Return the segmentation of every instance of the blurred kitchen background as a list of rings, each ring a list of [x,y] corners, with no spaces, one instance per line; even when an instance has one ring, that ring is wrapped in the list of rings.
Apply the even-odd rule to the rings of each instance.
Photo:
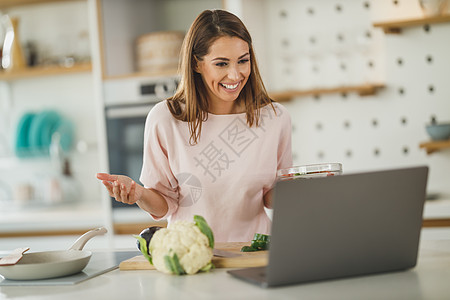
[[[450,39],[450,1],[388,0],[214,0],[0,0],[0,46],[2,55],[0,73],[0,236],[77,234],[98,226],[105,226],[116,233],[135,233],[151,224],[153,220],[136,207],[125,207],[113,202],[95,176],[97,172],[123,173],[138,180],[142,159],[143,122],[152,105],[172,94],[177,84],[178,53],[184,34],[195,17],[204,9],[225,8],[235,13],[244,21],[253,37],[258,62],[267,89],[274,99],[283,103],[291,113],[294,165],[328,162],[341,162],[345,173],[428,164],[430,168],[424,226],[450,226],[450,133],[431,137],[426,126],[450,123]]]

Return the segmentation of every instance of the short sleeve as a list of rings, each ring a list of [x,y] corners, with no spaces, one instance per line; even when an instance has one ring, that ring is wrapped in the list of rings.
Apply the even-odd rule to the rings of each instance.
[[[277,158],[278,160],[277,166],[277,170],[290,167],[292,166],[292,139],[291,128],[292,128],[290,115],[287,109],[281,105],[277,103],[278,110],[281,114],[280,116],[281,124],[279,137]]]
[[[172,215],[178,208],[178,201],[179,197],[177,181],[171,169],[167,153],[167,148],[171,138],[168,134],[170,131],[170,124],[172,116],[165,108],[165,102],[161,102],[154,107],[148,115],[145,124],[144,137],[143,164],[141,172],[140,179],[145,188],[151,188],[158,191],[164,197],[167,202],[168,207],[168,211],[166,215],[158,218],[152,215],[155,220],[165,219]]]

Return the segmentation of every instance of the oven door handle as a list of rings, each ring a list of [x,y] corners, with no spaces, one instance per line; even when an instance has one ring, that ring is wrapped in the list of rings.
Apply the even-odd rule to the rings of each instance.
[[[105,112],[107,120],[108,119],[119,119],[126,118],[139,117],[143,117],[147,116],[153,105],[144,105],[146,106],[142,106],[120,107],[110,107],[106,108],[106,112]]]

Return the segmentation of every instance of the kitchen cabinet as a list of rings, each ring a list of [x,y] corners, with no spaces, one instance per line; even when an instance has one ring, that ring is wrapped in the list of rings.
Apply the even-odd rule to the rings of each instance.
[[[198,0],[192,1],[169,0],[165,1],[147,0],[109,0],[31,1],[0,1],[0,8],[8,11],[27,10],[50,20],[56,15],[47,13],[43,7],[50,9],[57,5],[66,14],[65,6],[75,2],[86,7],[83,13],[87,18],[88,27],[91,44],[91,62],[76,64],[70,68],[62,68],[57,66],[29,68],[14,72],[0,73],[0,80],[5,82],[11,90],[44,81],[44,89],[54,81],[59,81],[66,77],[70,81],[72,75],[90,82],[89,87],[79,85],[73,80],[73,88],[77,93],[69,93],[75,98],[79,93],[80,100],[70,99],[74,103],[79,103],[77,107],[84,107],[85,114],[95,112],[95,118],[86,117],[79,123],[84,127],[88,128],[88,123],[93,122],[90,126],[88,144],[96,153],[91,153],[89,161],[74,163],[78,166],[90,164],[87,168],[95,169],[81,179],[85,193],[90,193],[82,203],[85,204],[92,200],[93,206],[77,209],[78,205],[51,208],[47,207],[37,211],[22,211],[15,214],[17,222],[9,222],[9,226],[1,226],[0,235],[16,234],[22,235],[27,233],[27,228],[34,228],[34,234],[59,234],[65,231],[78,232],[101,222],[116,232],[138,233],[141,229],[153,223],[147,213],[133,209],[122,212],[112,211],[110,197],[94,177],[95,172],[108,171],[108,159],[105,124],[105,84],[113,84],[118,81],[144,77],[158,77],[175,76],[176,70],[143,74],[138,72],[135,66],[135,42],[138,37],[149,32],[171,30],[187,30],[194,18],[204,9],[221,7],[221,1]],[[59,98],[59,106],[71,106],[61,103],[69,96],[53,88],[51,93]],[[15,98],[10,100],[11,106],[18,106],[22,100],[17,98],[17,93],[8,91],[8,95]],[[48,104],[48,99],[39,99],[33,95],[31,106],[39,105],[40,101]],[[41,226],[36,226],[35,221],[42,218],[50,220]],[[51,220],[57,212],[65,217]],[[79,92],[90,90],[88,98]],[[18,161],[14,158],[0,158],[4,161]],[[36,92],[44,95],[49,94],[38,89]],[[4,169],[9,167],[10,163],[3,163]],[[58,232],[51,228],[62,228]],[[81,222],[76,226],[77,218]],[[70,110],[68,114],[75,114]]]
[[[92,17],[95,7],[95,0],[18,0],[10,1],[0,0],[0,13],[19,18],[19,35],[23,49],[28,41],[34,41],[43,55],[35,66],[0,72],[0,142],[8,140],[11,144],[0,152],[0,182],[7,185],[10,191],[6,198],[0,195],[0,236],[60,234],[85,232],[93,227],[106,226],[110,228],[108,212],[102,204],[100,188],[93,174],[102,169],[102,145],[98,119],[100,99],[96,90],[96,84],[98,59],[94,58],[92,45],[97,31],[96,22]],[[54,109],[71,121],[75,128],[75,135],[73,147],[67,155],[70,159],[73,175],[79,186],[77,198],[66,203],[51,203],[41,191],[44,181],[60,176],[52,160],[48,157],[17,158],[14,154],[12,144],[14,140],[19,117],[26,112],[39,112],[45,109]],[[27,198],[26,203],[21,203],[15,194],[24,183],[34,187],[34,196]],[[18,170],[28,175],[20,177]],[[57,60],[61,56],[70,60]],[[84,149],[80,150],[79,145],[83,145]]]

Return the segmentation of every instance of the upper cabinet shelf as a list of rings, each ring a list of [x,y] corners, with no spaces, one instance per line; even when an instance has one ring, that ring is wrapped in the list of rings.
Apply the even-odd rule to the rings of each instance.
[[[388,34],[393,34],[391,33],[397,34],[401,32],[402,28],[431,24],[450,22],[450,14],[444,14],[446,15],[433,16],[431,17],[415,18],[398,20],[382,22],[377,22],[373,23],[374,27],[382,28],[384,32]]]
[[[14,31],[14,42],[18,48],[11,47],[12,56],[24,59],[17,59],[22,63],[15,66],[13,61],[13,68],[9,70],[0,69],[0,81],[8,82],[17,80],[78,73],[87,73],[92,72],[89,26],[88,17],[88,2],[79,0],[0,0],[0,7],[1,13],[10,17]],[[69,15],[71,21],[69,25],[64,23]],[[55,29],[55,24],[61,24],[59,28]]]
[[[346,86],[330,88],[321,88],[306,90],[295,90],[275,92],[269,92],[270,97],[277,101],[282,102],[290,101],[293,98],[324,94],[334,94],[338,93],[342,94],[351,93],[356,93],[362,96],[367,96],[376,94],[377,90],[385,86],[382,84],[365,84],[361,85],[351,86]]]
[[[52,66],[39,66],[10,71],[0,71],[0,81],[11,81],[15,80],[35,77],[39,77],[57,75],[69,74],[74,73],[89,72],[93,69],[90,63],[85,63],[81,64],[76,64],[72,67]]]
[[[0,9],[3,9],[17,6],[33,4],[47,3],[52,2],[61,2],[65,0],[0,0]]]

